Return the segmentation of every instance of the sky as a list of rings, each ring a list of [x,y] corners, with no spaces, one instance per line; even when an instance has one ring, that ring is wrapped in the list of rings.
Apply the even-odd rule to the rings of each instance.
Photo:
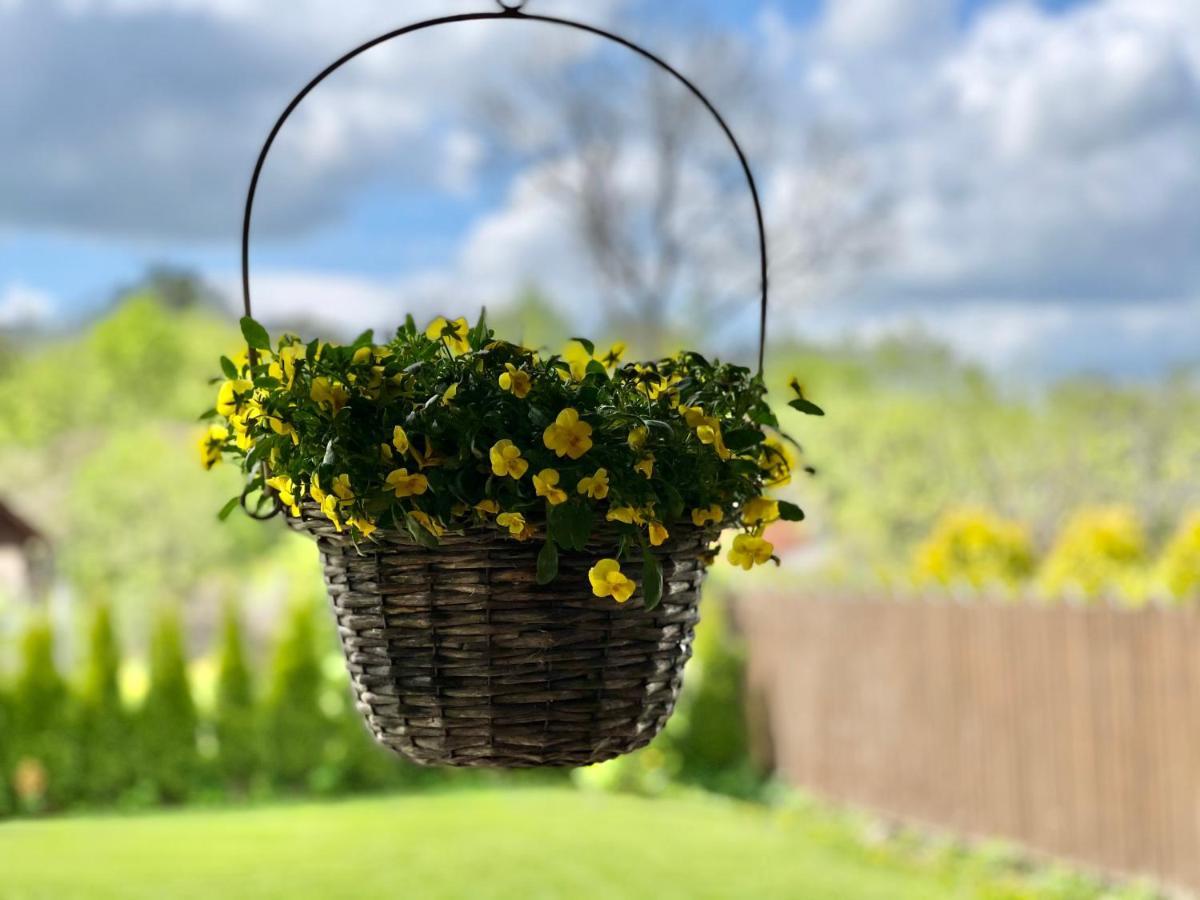
[[[530,0],[529,11],[575,17],[618,30],[680,62],[716,99],[746,143],[760,183],[776,260],[798,255],[809,262],[774,267],[771,335],[874,340],[915,329],[932,334],[996,372],[1025,379],[1089,372],[1153,378],[1200,356],[1200,0],[877,0],[722,2],[715,0]],[[236,299],[240,219],[249,171],[270,123],[298,87],[326,62],[363,40],[421,16],[492,7],[487,0],[410,0],[402,6],[350,0],[0,0],[0,327],[80,321],[153,263],[192,268]],[[256,208],[253,263],[256,307],[266,319],[292,311],[348,324],[387,327],[409,309],[423,313],[502,305],[535,283],[586,327],[605,292],[547,179],[576,170],[571,148],[554,147],[550,88],[611,59],[596,41],[535,25],[459,25],[370,52],[323,84],[288,123],[269,159]],[[713,167],[689,164],[685,181],[692,214],[727,218],[731,237],[697,239],[703,275],[754,301],[748,209],[726,191]],[[636,142],[616,174],[617,188],[636,198],[655,173]],[[740,92],[721,79],[731,60],[752,76],[753,92]],[[814,161],[814,134],[837,135],[837,160]],[[714,130],[704,134],[697,160],[729,151]],[[520,116],[497,102],[512,97]]]

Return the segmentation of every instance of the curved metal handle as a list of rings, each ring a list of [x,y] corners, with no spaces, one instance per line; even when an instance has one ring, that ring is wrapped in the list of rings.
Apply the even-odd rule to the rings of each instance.
[[[294,110],[317,85],[348,62],[371,48],[407,34],[438,26],[464,22],[487,20],[512,20],[535,21],[572,28],[609,40],[627,48],[671,75],[697,98],[714,118],[728,139],[741,165],[753,201],[759,240],[761,292],[759,330],[758,372],[762,375],[765,349],[768,296],[768,264],[766,231],[758,189],[746,155],[730,127],[715,106],[695,84],[674,67],[656,54],[619,35],[589,24],[557,17],[525,13],[522,8],[525,2],[509,3],[499,0],[502,11],[457,14],[420,21],[386,33],[355,47],[324,68],[303,87],[287,105],[271,129],[256,161],[247,195],[243,221],[241,254],[243,295],[245,315],[252,316],[250,295],[249,244],[253,205],[258,184],[266,158],[278,134]]]

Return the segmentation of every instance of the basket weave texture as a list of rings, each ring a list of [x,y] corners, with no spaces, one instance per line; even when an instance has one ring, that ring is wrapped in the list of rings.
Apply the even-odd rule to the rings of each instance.
[[[536,584],[536,560],[541,540],[517,543],[490,529],[445,535],[437,548],[420,547],[406,534],[381,529],[357,547],[309,502],[291,526],[316,538],[358,706],[377,741],[419,764],[510,768],[589,765],[644,747],[661,729],[673,710],[698,619],[699,591],[716,533],[681,525],[672,528],[672,538],[658,550],[665,580],[662,601],[653,611],[645,610],[640,589],[624,604],[591,595],[586,572],[599,558],[615,555],[615,536],[598,532],[584,552],[560,551],[558,579],[546,586]]]

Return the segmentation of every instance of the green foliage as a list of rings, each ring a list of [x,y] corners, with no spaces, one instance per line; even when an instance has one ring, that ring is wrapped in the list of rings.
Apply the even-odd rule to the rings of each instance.
[[[218,655],[218,668],[214,717],[214,731],[218,743],[217,762],[223,782],[242,792],[248,790],[261,762],[252,675],[246,658],[241,621],[235,606],[228,604],[225,609]]]
[[[927,539],[918,547],[914,561],[914,576],[919,583],[935,582],[945,586],[966,585],[976,589],[992,586],[1012,586],[1029,575],[1033,568],[1033,552],[1031,538],[1024,526],[977,508],[955,508],[944,513]]]
[[[685,676],[685,695],[681,698],[680,723],[668,734],[668,742],[679,757],[678,779],[715,791],[741,796],[751,795],[762,783],[763,775],[751,761],[746,714],[744,648],[731,627],[729,607],[721,597],[708,596],[696,633],[694,655]]]
[[[11,790],[11,775],[14,761],[13,757],[15,736],[12,704],[7,692],[0,688],[0,817],[4,817],[15,810],[15,799]]]
[[[119,689],[120,652],[107,603],[99,603],[95,606],[88,634],[88,650],[79,706],[79,727],[81,759],[81,784],[84,797],[95,803],[111,803],[133,784],[136,774],[131,763],[135,755],[130,736],[130,722],[122,703]]]
[[[273,659],[263,718],[263,748],[265,769],[272,783],[280,787],[297,789],[307,787],[322,765],[330,726],[321,706],[323,675],[316,642],[315,608],[311,601],[294,604]]]
[[[1200,599],[1200,513],[1195,513],[1181,520],[1175,533],[1165,547],[1158,565],[1161,581],[1173,599],[1180,602],[1190,599]]]
[[[63,806],[73,795],[77,777],[77,743],[72,738],[75,721],[74,708],[67,684],[59,672],[54,659],[54,638],[50,625],[45,619],[35,619],[24,634],[22,644],[22,663],[14,687],[11,711],[12,728],[9,771],[5,774],[13,785],[19,807],[34,811]]]
[[[139,715],[138,732],[140,747],[139,770],[146,784],[161,801],[171,803],[186,800],[196,781],[199,769],[197,745],[197,715],[192,696],[179,618],[174,611],[164,611],[159,614],[151,641],[149,655],[149,687]]]
[[[711,362],[693,352],[652,363],[620,365],[621,345],[599,356],[591,342],[574,338],[565,356],[544,358],[524,347],[496,339],[482,318],[477,325],[439,318],[422,333],[410,319],[388,344],[376,345],[368,332],[348,347],[283,337],[271,354],[267,332],[249,318],[241,322],[246,339],[261,351],[256,365],[234,361],[236,378],[225,379],[217,393],[215,413],[225,424],[211,424],[200,440],[201,460],[208,469],[231,457],[256,487],[264,487],[259,464],[269,462],[274,475],[267,483],[294,516],[305,496],[338,527],[367,540],[377,528],[404,529],[418,542],[432,546],[446,529],[498,526],[516,540],[528,539],[544,521],[548,538],[564,549],[582,549],[601,522],[620,535],[618,554],[638,559],[648,545],[660,545],[671,527],[695,528],[694,512],[712,508],[732,526],[760,536],[764,524],[733,517],[734,512],[789,476],[788,457],[774,448],[776,418],[765,402],[765,386],[747,368]],[[549,553],[542,568],[547,578],[553,569]]]
[[[1050,595],[1076,597],[1091,600],[1141,596],[1144,592],[1143,569],[1146,560],[1146,540],[1140,521],[1131,509],[1115,506],[1081,509],[1070,518],[1044,561],[1039,576],[1040,587]]]

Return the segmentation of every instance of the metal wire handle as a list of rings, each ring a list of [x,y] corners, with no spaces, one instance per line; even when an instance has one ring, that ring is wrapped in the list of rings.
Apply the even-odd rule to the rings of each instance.
[[[252,213],[257,187],[266,158],[279,132],[294,110],[317,85],[345,64],[371,48],[401,36],[441,25],[482,20],[509,20],[534,21],[563,26],[604,38],[629,49],[671,75],[694,95],[715,119],[728,139],[741,165],[753,203],[758,231],[761,289],[759,328],[758,371],[762,375],[765,350],[768,297],[768,261],[766,232],[758,188],[746,155],[733,132],[715,106],[695,84],[674,67],[656,54],[621,36],[592,25],[558,17],[524,13],[526,0],[510,2],[496,0],[502,11],[467,13],[440,17],[414,23],[381,35],[354,48],[330,64],[309,81],[287,105],[271,129],[256,161],[246,198],[242,234],[241,260],[244,309],[247,316],[252,316],[250,292],[249,247]]]

